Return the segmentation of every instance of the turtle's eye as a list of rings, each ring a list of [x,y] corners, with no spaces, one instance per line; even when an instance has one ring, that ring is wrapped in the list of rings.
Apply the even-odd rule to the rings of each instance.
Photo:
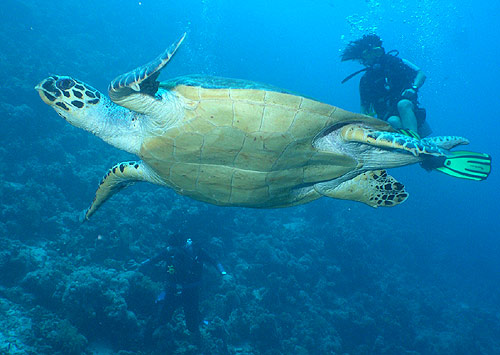
[[[61,79],[56,82],[56,86],[60,89],[63,90],[67,90],[74,86],[75,84],[75,83],[72,79],[64,78],[66,79]]]

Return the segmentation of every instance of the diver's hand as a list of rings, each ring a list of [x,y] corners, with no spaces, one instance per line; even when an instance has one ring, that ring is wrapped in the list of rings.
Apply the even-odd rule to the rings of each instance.
[[[411,100],[415,98],[417,94],[417,91],[415,89],[411,88],[409,89],[407,89],[402,92],[401,97],[407,99]]]

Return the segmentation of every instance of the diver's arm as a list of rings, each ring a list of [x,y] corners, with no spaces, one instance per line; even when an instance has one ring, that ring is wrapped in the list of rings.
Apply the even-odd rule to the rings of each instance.
[[[145,267],[149,265],[153,265],[159,262],[160,261],[167,259],[168,256],[171,252],[171,247],[168,247],[155,256],[151,258],[149,258],[140,263],[140,267]]]
[[[414,80],[413,86],[417,88],[417,90],[423,85],[426,79],[426,75],[422,72],[424,71],[419,70]]]
[[[219,272],[222,275],[226,275],[226,272],[223,267],[221,263],[218,262],[202,249],[200,249],[198,253],[198,256],[202,262],[213,265]]]
[[[417,72],[417,73],[412,85],[412,88],[415,87],[417,91],[424,83],[426,79],[426,76],[420,68],[406,59],[402,59],[403,63],[409,67]]]

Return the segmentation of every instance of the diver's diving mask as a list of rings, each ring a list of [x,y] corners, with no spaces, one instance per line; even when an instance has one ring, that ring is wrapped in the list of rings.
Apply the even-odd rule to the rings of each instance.
[[[379,46],[375,47],[366,49],[362,52],[362,60],[364,63],[373,64],[378,58],[382,56],[385,52],[383,48]]]

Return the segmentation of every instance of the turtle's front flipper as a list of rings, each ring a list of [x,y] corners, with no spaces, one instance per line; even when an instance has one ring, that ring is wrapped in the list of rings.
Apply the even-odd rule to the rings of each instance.
[[[315,190],[325,196],[334,198],[352,200],[362,202],[372,207],[391,207],[399,204],[405,201],[409,195],[405,190],[404,186],[391,176],[387,174],[385,170],[378,170],[363,173],[352,179],[348,180],[333,188],[329,188],[327,184],[323,185],[319,184],[315,186]]]
[[[149,182],[160,185],[164,184],[160,178],[143,162],[130,161],[117,164],[113,168],[109,169],[107,173],[103,178],[100,183],[93,201],[89,208],[83,211],[80,217],[80,221],[83,222],[93,215],[100,206],[113,195],[122,189],[136,182],[141,181]]]
[[[144,113],[150,113],[151,98],[155,96],[159,86],[157,79],[161,71],[171,59],[186,36],[185,32],[182,37],[156,58],[148,63],[133,70],[117,77],[110,83],[108,91],[110,99],[117,104],[137,112]]]

